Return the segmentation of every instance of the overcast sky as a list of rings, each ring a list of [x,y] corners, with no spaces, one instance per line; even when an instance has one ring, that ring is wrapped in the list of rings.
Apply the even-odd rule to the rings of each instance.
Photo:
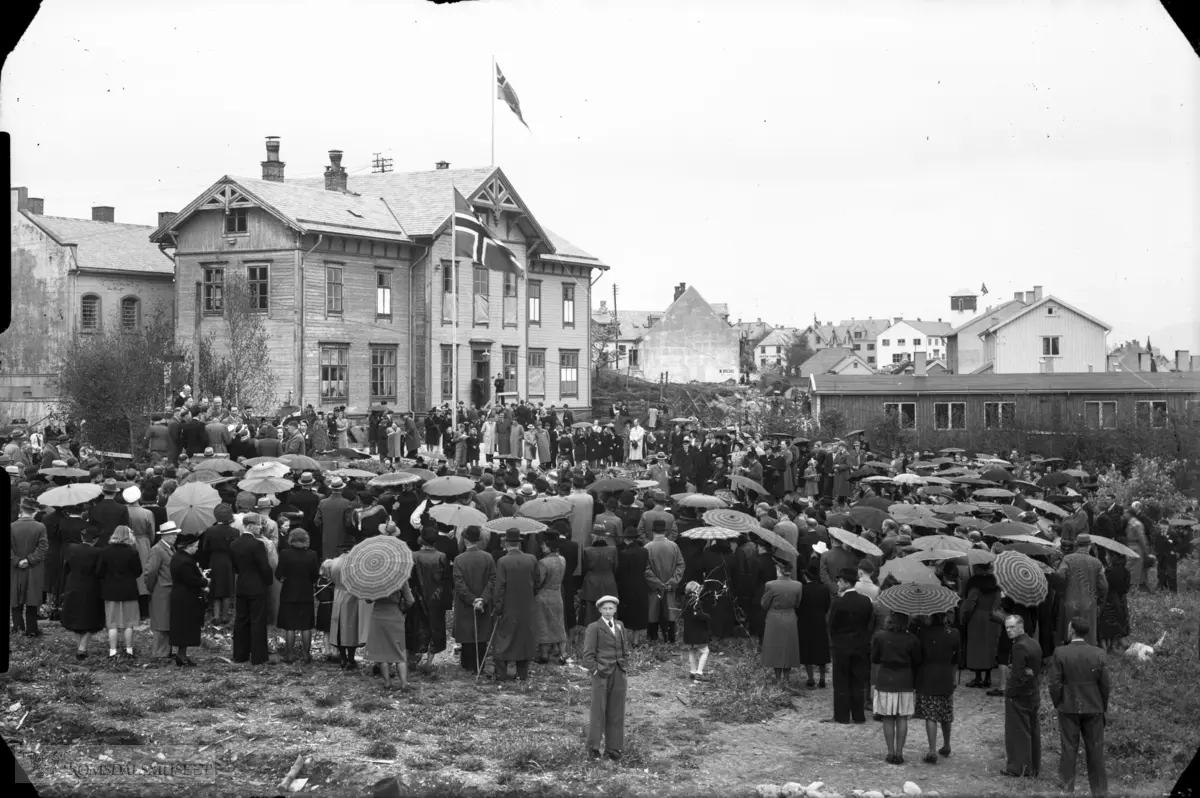
[[[1037,286],[1111,324],[1113,342],[1150,334],[1156,347],[1199,350],[1200,63],[1156,0],[799,2],[781,0],[575,2],[510,0],[438,6],[421,2],[203,2],[47,0],[1,76],[0,126],[13,134],[13,182],[44,198],[46,214],[87,217],[93,204],[114,205],[118,221],[153,224],[159,210],[179,210],[223,174],[259,176],[265,135],[280,135],[288,176],[319,175],[331,149],[342,149],[349,169],[368,172],[373,152],[383,152],[399,171],[425,170],[444,158],[456,168],[490,164],[493,54],[520,97],[530,134],[501,103],[495,107],[495,156],[537,219],[613,267],[596,288],[610,303],[615,282],[621,308],[662,310],[680,280],[695,285],[708,301],[729,303],[732,317],[801,326],[819,318],[947,316],[952,289],[989,287],[984,302]]]

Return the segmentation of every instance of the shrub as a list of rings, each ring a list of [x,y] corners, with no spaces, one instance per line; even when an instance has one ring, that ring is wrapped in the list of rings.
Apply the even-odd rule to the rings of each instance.
[[[398,751],[395,745],[384,740],[377,740],[367,747],[365,754],[368,757],[376,759],[396,759]]]

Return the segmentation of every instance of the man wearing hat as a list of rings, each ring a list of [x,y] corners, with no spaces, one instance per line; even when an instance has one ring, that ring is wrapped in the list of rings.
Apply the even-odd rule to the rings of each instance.
[[[1067,552],[1060,562],[1057,571],[1066,580],[1065,591],[1061,600],[1059,622],[1059,645],[1071,642],[1068,626],[1071,619],[1081,618],[1088,622],[1087,642],[1091,645],[1097,645],[1096,621],[1099,606],[1103,606],[1107,596],[1108,584],[1103,565],[1091,553],[1091,539],[1089,534],[1080,534],[1075,538],[1073,551],[1069,550],[1069,544],[1063,545],[1063,551]]]
[[[506,551],[497,564],[493,616],[497,625],[494,637],[494,655],[497,681],[507,681],[511,679],[508,672],[508,662],[516,662],[516,678],[527,681],[530,661],[536,654],[536,644],[532,620],[534,609],[534,582],[536,558],[521,551],[522,536],[518,528],[510,528],[505,531],[503,540]]]
[[[39,507],[36,501],[30,498],[21,498],[18,519],[11,524],[10,605],[14,631],[22,631],[28,636],[41,636],[42,632],[37,627],[37,609],[42,603],[44,588],[44,561],[49,545],[46,527],[33,518]]]
[[[828,625],[831,647],[832,673],[834,692],[834,718],[821,721],[837,723],[865,723],[864,705],[869,669],[868,659],[871,640],[875,629],[876,615],[871,599],[853,589],[857,580],[857,571],[851,568],[842,568],[836,576],[838,595],[831,603],[828,619]]]
[[[153,639],[151,658],[156,659],[167,659],[171,658],[169,633],[170,629],[170,601],[173,581],[170,568],[171,561],[175,553],[175,544],[180,530],[173,520],[159,526],[159,540],[149,549],[142,576],[146,588],[150,591],[149,616]]]
[[[462,536],[467,548],[452,561],[454,590],[453,605],[454,639],[461,645],[460,662],[462,669],[479,673],[486,653],[486,644],[492,633],[492,606],[497,567],[494,558],[480,548],[482,536],[480,526],[473,525],[465,528]]]
[[[107,477],[101,485],[103,496],[102,500],[88,510],[88,519],[100,528],[96,547],[101,548],[107,546],[108,540],[117,527],[123,525],[128,526],[130,519],[128,507],[115,501],[119,490],[116,480],[112,477]]]
[[[191,412],[185,410],[181,415],[181,428],[180,433],[183,450],[190,456],[200,455],[209,446],[205,423],[199,416],[193,416]]]
[[[236,578],[232,661],[236,663],[249,661],[253,665],[266,663],[269,659],[267,636],[268,593],[273,582],[274,571],[269,562],[267,547],[260,536],[262,517],[256,514],[247,514],[243,520],[244,527],[240,535],[230,546],[230,553]]]
[[[620,760],[623,746],[626,688],[626,660],[628,652],[628,635],[622,623],[615,618],[619,602],[617,596],[605,595],[595,602],[601,617],[586,628],[581,665],[591,673],[592,693],[587,744],[590,757],[598,760],[601,756],[601,746],[604,745],[604,755],[613,760]]]
[[[587,492],[584,478],[576,475],[572,480],[572,486],[571,493],[565,497],[572,509],[569,516],[571,527],[571,538],[579,547],[581,551],[590,545],[593,525],[595,501],[592,495]],[[575,571],[575,576],[579,578],[583,560],[581,556],[579,566]]]
[[[675,644],[675,619],[673,615],[678,606],[677,591],[685,572],[685,561],[679,546],[667,538],[668,524],[664,519],[655,519],[651,525],[653,539],[644,546],[649,560],[644,576],[649,592],[648,617],[648,636],[650,641],[658,641],[660,628],[667,643]]]
[[[13,464],[24,466],[28,465],[28,461],[22,448],[21,443],[25,436],[25,431],[21,429],[17,429],[12,431],[9,442],[3,447],[3,453],[11,458]]]
[[[341,478],[336,476],[329,482],[330,496],[319,502],[314,519],[314,528],[320,531],[321,553],[323,560],[336,558],[338,547],[345,541],[346,531],[345,523],[351,508],[351,503],[343,493],[347,489]]]

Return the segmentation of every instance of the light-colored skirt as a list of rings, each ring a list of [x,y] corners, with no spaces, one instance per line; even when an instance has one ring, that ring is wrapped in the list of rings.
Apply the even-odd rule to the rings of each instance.
[[[910,716],[914,713],[915,705],[915,695],[914,691],[898,692],[888,692],[873,690],[873,713],[886,717],[893,716]]]
[[[135,600],[127,601],[104,601],[105,609],[106,627],[110,629],[123,629],[136,627],[140,622],[139,602]]]

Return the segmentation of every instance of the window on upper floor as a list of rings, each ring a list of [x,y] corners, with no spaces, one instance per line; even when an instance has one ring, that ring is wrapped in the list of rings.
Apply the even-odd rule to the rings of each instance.
[[[885,346],[890,346],[890,339],[881,339],[881,345],[887,347]]]
[[[905,346],[906,344],[906,339],[898,339],[897,341],[897,345],[900,346]]]
[[[921,339],[919,338],[913,338],[912,341],[914,346],[919,346],[921,343]]]
[[[231,234],[246,233],[248,229],[247,224],[247,209],[243,208],[236,208],[229,211],[225,216],[225,234]]]
[[[391,271],[379,270],[376,274],[377,287],[376,292],[376,312],[377,318],[390,318],[392,314],[392,306]]]
[[[1047,357],[1055,357],[1060,356],[1060,352],[1061,336],[1042,336],[1042,356]]]
[[[250,298],[249,307],[252,312],[268,312],[269,288],[268,265],[248,265],[247,270],[247,279]]]
[[[575,327],[575,286],[572,284],[563,284],[562,289],[562,301],[563,305],[562,312],[563,326]]]
[[[863,335],[862,331],[855,331],[853,335],[854,339],[860,339],[864,336]]]
[[[327,315],[341,315],[343,311],[343,271],[342,266],[326,265]]]
[[[867,351],[874,351],[876,347],[877,346],[873,343],[868,343],[867,346]]]
[[[892,355],[892,363],[896,364],[904,362],[905,358],[904,354],[897,353]]]
[[[220,315],[223,310],[223,300],[224,268],[217,266],[204,266],[203,270],[202,301],[202,313],[208,315]]]
[[[530,280],[527,287],[528,301],[528,323],[540,325],[541,321],[541,296],[542,282],[539,280]]]

